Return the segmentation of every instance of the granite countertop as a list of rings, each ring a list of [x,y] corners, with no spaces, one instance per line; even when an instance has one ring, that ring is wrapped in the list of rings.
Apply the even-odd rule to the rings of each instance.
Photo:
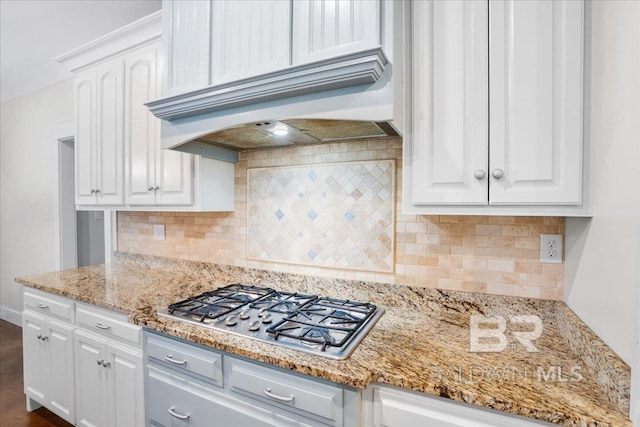
[[[95,266],[18,278],[19,283],[127,314],[131,322],[147,328],[241,356],[357,388],[364,388],[371,383],[387,384],[566,426],[632,426],[628,418],[630,369],[562,302],[436,290],[384,284],[322,278],[244,268],[121,254],[116,254],[113,264]],[[170,303],[230,283],[242,283],[269,286],[286,291],[295,291],[371,302],[384,308],[386,312],[347,360],[338,361],[158,317],[156,311]],[[533,343],[538,351],[530,351],[512,338],[504,352],[470,352],[470,314],[502,316],[540,316],[544,331]],[[518,332],[518,325],[510,323],[508,327]]]

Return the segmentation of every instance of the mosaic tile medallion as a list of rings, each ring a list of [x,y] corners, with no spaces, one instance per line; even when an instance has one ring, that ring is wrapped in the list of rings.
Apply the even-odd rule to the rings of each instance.
[[[247,259],[288,263],[312,266],[389,273],[394,271],[395,177],[395,160],[371,161],[248,169],[247,236]]]

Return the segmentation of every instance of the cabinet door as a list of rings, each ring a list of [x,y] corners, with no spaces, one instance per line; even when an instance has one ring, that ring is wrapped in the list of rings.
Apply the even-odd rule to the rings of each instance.
[[[156,156],[157,160],[156,167],[156,181],[159,188],[156,192],[156,201],[157,205],[193,205],[194,161],[193,155],[170,150],[163,150],[161,147],[161,141],[157,140]]]
[[[412,171],[412,200],[414,205],[487,205],[488,101],[487,3],[480,1],[429,1],[412,2],[413,64],[413,110],[411,167]]]
[[[120,60],[115,60],[99,67],[96,71],[97,75],[97,105],[96,109],[97,121],[96,145],[97,151],[97,174],[98,204],[122,205],[124,199],[123,160],[123,144],[124,130],[123,126],[124,112],[124,62]]]
[[[107,370],[109,378],[108,383],[109,407],[109,426],[116,427],[143,426],[145,418],[143,380],[143,362],[142,351],[115,343],[110,341],[107,345]]]
[[[581,203],[582,136],[583,1],[570,0],[548,1],[527,1],[501,0],[490,2],[489,7],[491,129],[490,134],[490,168],[492,172],[489,200],[491,204],[577,204]]]
[[[295,0],[293,4],[292,53],[293,65],[306,63],[360,51],[380,46],[380,0],[338,0],[334,1],[320,0]]]
[[[107,368],[97,362],[105,360],[105,353],[106,339],[77,329],[74,334],[76,377],[76,400],[77,426],[95,427],[108,426]]]
[[[135,205],[155,205],[155,189],[156,147],[160,138],[158,120],[153,115],[143,103],[157,98],[157,70],[159,51],[155,47],[147,51],[128,56],[125,60],[125,164],[126,170],[125,203]]]
[[[222,0],[213,0],[212,78],[212,84],[216,85],[285,68],[290,64],[290,33],[289,28],[291,9],[291,2],[287,0],[249,0],[234,2]]]
[[[94,193],[97,188],[95,180],[96,160],[97,156],[95,144],[96,118],[96,75],[94,70],[78,73],[75,79],[74,89],[76,134],[74,144],[74,151],[76,204],[87,205],[97,205],[97,199]]]
[[[47,339],[45,343],[47,347],[47,356],[45,360],[45,370],[47,374],[47,407],[61,417],[72,423],[75,421],[74,365],[73,348],[73,334],[74,326],[53,320],[47,320]]]
[[[183,0],[179,1],[163,0],[163,44],[164,48],[163,97],[176,95],[204,87],[209,84],[210,64],[210,46],[211,4],[210,0]]]
[[[46,342],[41,339],[45,334],[45,322],[44,317],[29,313],[23,311],[23,327],[22,331],[23,345],[23,361],[24,391],[27,395],[42,404],[45,404],[45,388],[46,382],[44,376],[44,369],[43,362]]]

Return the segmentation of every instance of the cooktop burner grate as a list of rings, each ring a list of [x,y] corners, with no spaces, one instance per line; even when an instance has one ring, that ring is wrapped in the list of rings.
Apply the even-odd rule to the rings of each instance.
[[[343,359],[349,356],[385,311],[373,304],[343,299],[331,298],[299,293],[278,291],[268,287],[232,284],[171,304],[165,309],[159,310],[158,314],[172,319],[206,327],[221,332],[229,333],[336,359]]]

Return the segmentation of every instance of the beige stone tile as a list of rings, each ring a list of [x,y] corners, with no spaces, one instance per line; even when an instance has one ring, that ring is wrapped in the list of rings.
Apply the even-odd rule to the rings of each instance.
[[[529,226],[525,225],[502,225],[502,236],[529,236]]]
[[[500,236],[501,234],[501,225],[479,224],[476,227],[475,234],[479,236]]]
[[[487,269],[490,270],[495,271],[514,272],[514,260],[493,259],[489,259]]]

